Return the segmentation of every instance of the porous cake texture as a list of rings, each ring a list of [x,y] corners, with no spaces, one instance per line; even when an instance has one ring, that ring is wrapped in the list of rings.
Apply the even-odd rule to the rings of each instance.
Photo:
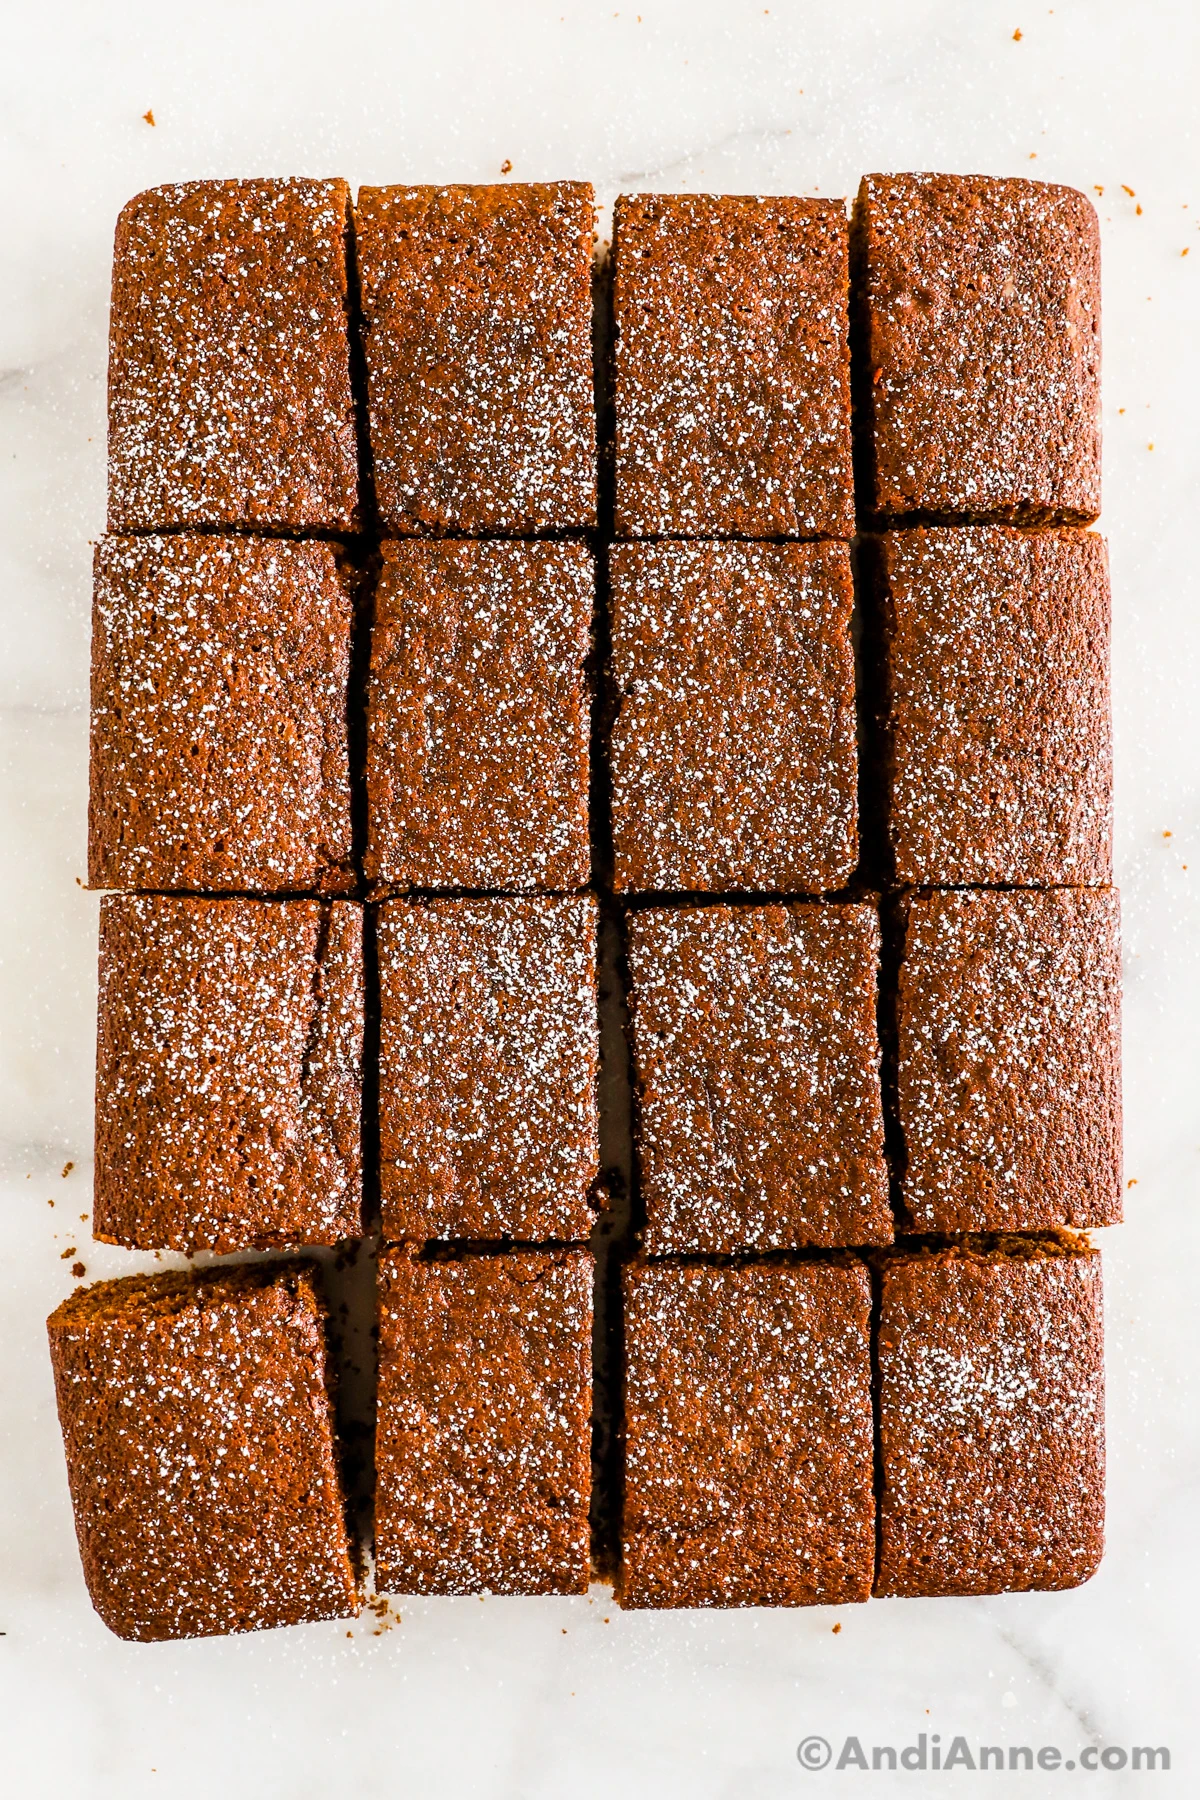
[[[875,1552],[869,1279],[861,1262],[846,1261],[710,1266],[635,1263],[625,1274],[626,1418],[623,1553],[618,1592],[624,1607],[772,1606],[849,1603],[869,1598]]]
[[[599,1059],[596,962],[596,901],[590,896],[387,902],[376,914],[381,1017],[379,1110],[383,1233],[390,1240],[475,1239],[574,1240],[586,1238],[595,1217],[589,1201],[599,1169],[596,1085]]]
[[[103,538],[96,548],[92,638],[89,881],[93,887],[150,890],[249,891],[344,891],[354,887],[347,713],[354,579],[335,547],[327,543],[183,535]]]
[[[1036,1231],[1058,1226],[1099,1227],[1121,1219],[1120,958],[1118,895],[1111,888],[930,893],[908,902],[897,1006],[897,1106],[903,1145],[901,1192],[907,1228],[920,1232]]]
[[[1081,1240],[1051,1239],[962,1244],[933,1254],[898,1255],[884,1259],[878,1345],[882,1473],[880,1561],[874,1590],[881,1595],[971,1595],[1077,1586],[1094,1573],[1103,1553],[1104,1489],[1104,1392],[1100,1256]]]
[[[119,1637],[141,1641],[203,1637],[355,1615],[359,1600],[335,1445],[324,1309],[314,1265],[296,1262],[132,1277],[79,1290],[47,1322],[76,1528],[88,1591],[103,1622]]]
[[[334,1372],[316,1246],[368,1249],[379,1352],[359,1399],[374,1416],[374,1580],[379,1595],[577,1595],[602,1578],[629,1609],[814,1605],[1077,1586],[1103,1554],[1103,1356],[1099,1255],[1074,1232],[1121,1218],[1120,917],[1112,876],[1110,598],[1100,510],[1098,223],[1082,193],[1021,179],[870,174],[855,203],[794,197],[640,194],[617,198],[609,264],[595,264],[595,195],[586,183],[364,187],[319,180],[198,181],[139,194],[117,223],[109,360],[109,533],[95,548],[88,873],[101,898],[94,1236],[141,1252],[274,1257],[80,1288],[47,1322],[83,1572],[99,1616],[120,1638],[161,1641],[354,1616],[362,1585],[339,1460]],[[607,1167],[631,1130],[635,1170]]]
[[[862,179],[851,233],[857,266],[856,301],[861,327],[865,512],[888,517],[913,513],[1009,523],[1087,523],[1100,511],[1100,262],[1098,220],[1090,202],[1075,189],[1020,179],[934,174],[879,174]]]
[[[857,862],[857,746],[851,618],[853,593],[848,547],[839,543],[778,545],[665,543],[616,545],[611,553],[613,718],[609,737],[616,889],[625,892],[679,891],[817,893],[845,886]]]
[[[361,1098],[364,1012],[361,908],[354,903],[111,895],[101,904],[93,1231],[97,1238],[135,1248],[225,1251],[336,1243],[362,1234]]]
[[[614,295],[615,519],[617,537],[671,536],[772,538],[852,535],[855,517],[851,448],[847,222],[843,202],[790,197],[637,194],[618,197],[613,222]]]
[[[591,281],[595,212],[592,188],[582,183],[365,188],[358,195],[356,221],[369,401],[369,435],[376,497],[384,529],[395,534],[523,535],[588,529],[596,523],[595,412],[593,385]]]
[[[887,534],[878,541],[886,695],[884,780],[893,877],[901,885],[1104,885],[1111,878],[1112,756],[1109,686],[1109,587],[1105,541],[1094,534],[1069,529],[1028,532],[1002,527],[921,529]]]
[[[371,647],[367,768],[369,820],[366,872],[371,881],[403,889],[568,890],[586,886],[591,868],[588,817],[590,715],[585,662],[590,649],[594,591],[594,561],[585,546],[565,543],[407,542],[384,544]]]
[[[441,1594],[535,1594],[584,1592],[589,1578],[592,1257],[584,1250],[425,1259],[390,1248],[380,1257],[378,1429],[375,1522],[376,1586],[382,1592]]]
[[[355,410],[350,377],[346,240],[350,191],[343,180],[192,181],[148,190],[127,203],[118,221],[114,254],[109,362],[109,529],[118,532],[204,526],[346,532],[360,526]]]
[[[876,1010],[880,929],[874,906],[816,904],[638,909],[628,919],[631,1027],[636,1103],[636,1140],[648,1252],[717,1252],[891,1243],[893,1232],[885,1157]]]

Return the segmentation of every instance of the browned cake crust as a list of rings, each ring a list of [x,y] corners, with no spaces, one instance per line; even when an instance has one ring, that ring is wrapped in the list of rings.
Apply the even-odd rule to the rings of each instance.
[[[636,911],[628,919],[631,1028],[637,1108],[637,1143],[648,1252],[720,1252],[891,1243],[893,1234],[884,1146],[876,1008],[880,930],[874,906],[798,905]]]
[[[611,555],[613,672],[616,712],[611,732],[612,811],[617,891],[818,892],[844,887],[857,862],[857,764],[853,650],[849,633],[854,593],[845,545],[654,544],[616,546]]]
[[[380,1356],[375,1526],[376,1588],[389,1593],[583,1593],[589,1578],[592,1257],[582,1250],[423,1261],[393,1248],[380,1259]]]
[[[953,893],[920,895],[909,902],[898,996],[898,1113],[904,1141],[903,1205],[912,1230],[949,1233],[1111,1225],[1121,1219],[1120,958],[1118,895],[1111,889]]]
[[[1108,672],[1110,607],[1106,549],[1101,537],[1072,530],[1025,532],[1003,527],[957,527],[893,533],[880,540],[879,557],[884,575],[883,628],[886,648],[888,829],[895,880],[910,885],[1006,884],[1036,886],[1105,884],[1111,877],[1112,754]]]
[[[359,1599],[336,1453],[322,1301],[313,1265],[260,1263],[252,1267],[130,1277],[78,1291],[49,1318],[48,1329],[77,1535],[89,1594],[103,1622],[121,1638],[145,1641],[209,1636],[355,1615]]]
[[[354,903],[121,895],[102,901],[96,1092],[94,1234],[99,1239],[138,1248],[218,1251],[334,1243],[362,1234],[360,1134],[363,1025],[362,912]]]
[[[1100,290],[1098,221],[1091,203],[1074,189],[1024,180],[935,174],[865,176],[859,191],[852,234],[859,271],[864,369],[866,511],[886,517],[916,513],[999,521],[1085,523],[1100,513]]]
[[[850,537],[855,519],[851,457],[847,225],[843,202],[785,197],[638,194],[619,197],[613,214],[617,536]]]
[[[353,888],[347,706],[353,607],[350,577],[333,545],[259,540],[242,537],[104,538],[96,548],[93,616],[89,881],[98,888],[337,892]]]
[[[591,896],[389,903],[379,910],[377,932],[381,1018],[379,1111],[383,1234],[387,1239],[574,1240],[586,1238],[594,1220],[589,1195],[598,1174],[596,904]]]
[[[589,550],[573,543],[388,543],[384,544],[371,653],[367,766],[369,829],[366,869],[369,879],[398,887],[551,890],[583,887],[591,874],[588,823],[589,705],[584,663],[589,651],[595,574]]]
[[[356,216],[369,396],[370,439],[378,504],[386,530],[399,534],[433,532],[498,535],[587,529],[596,525],[596,502],[591,283],[595,213],[592,187],[578,182],[538,185],[362,188]]]
[[[618,1592],[624,1607],[785,1606],[865,1601],[870,1594],[875,1548],[870,1341],[870,1283],[862,1264],[850,1262],[709,1267],[635,1264],[626,1272],[626,1429],[623,1552]]]
[[[359,527],[356,427],[349,366],[346,240],[350,191],[342,180],[194,181],[145,191],[126,204],[118,220],[114,256],[109,367],[109,530],[120,531],[203,525],[346,531]]]
[[[874,1591],[881,1595],[970,1595],[1074,1587],[1092,1576],[1103,1554],[1104,1485],[1103,1356],[1101,1266],[1098,1254],[1078,1240],[1073,1244],[1002,1246],[987,1252],[965,1245],[933,1254],[900,1255],[884,1260],[878,1348],[882,1471],[880,1563]]]

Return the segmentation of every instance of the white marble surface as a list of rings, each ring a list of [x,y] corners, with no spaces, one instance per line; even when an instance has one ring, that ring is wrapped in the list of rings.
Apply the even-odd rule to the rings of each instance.
[[[0,1787],[15,1797],[414,1795],[734,1797],[751,1800],[797,1792],[975,1792],[973,1775],[806,1774],[794,1754],[806,1732],[905,1745],[921,1730],[1009,1744],[1170,1744],[1171,1775],[989,1775],[989,1792],[1198,1792],[1195,1708],[1200,1411],[1194,1391],[1200,1130],[1200,614],[1193,519],[1199,487],[1200,183],[1193,122],[1200,65],[1199,15],[1182,1],[821,0],[821,4],[633,0],[633,7],[447,0],[56,4],[7,8],[0,82],[0,261],[0,806],[0,1138],[4,1259],[0,1271]],[[117,1644],[89,1611],[76,1558],[41,1324],[69,1287],[70,1245],[95,1275],[130,1267],[133,1259],[87,1245],[96,900],[83,892],[89,540],[103,523],[103,370],[111,229],[120,203],[146,184],[204,174],[343,173],[353,182],[495,180],[506,158],[518,178],[590,177],[606,199],[633,187],[846,193],[867,168],[1020,172],[1097,188],[1105,245],[1106,518],[1114,577],[1119,870],[1126,920],[1127,1227],[1104,1235],[1109,1311],[1110,1549],[1100,1574],[1081,1592],[985,1601],[886,1602],[835,1612],[620,1616],[598,1590],[590,1600],[412,1602],[385,1635],[333,1626],[226,1641],[142,1648]]]

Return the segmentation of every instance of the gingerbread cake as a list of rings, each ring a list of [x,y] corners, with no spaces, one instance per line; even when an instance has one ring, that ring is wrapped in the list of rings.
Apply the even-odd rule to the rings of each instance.
[[[134,1248],[224,1252],[335,1243],[362,1233],[361,1109],[363,1036],[362,908],[345,901],[264,902],[247,898],[111,895],[101,905],[93,1232],[97,1238]]]
[[[48,1323],[83,1569],[100,1617],[124,1639],[183,1638],[354,1615],[372,1505],[378,1631],[392,1595],[580,1596],[598,1579],[629,1609],[793,1606],[1074,1587],[1101,1559],[1104,1498],[1100,1260],[1078,1231],[1121,1218],[1120,915],[1112,878],[1110,599],[1100,508],[1098,230],[1083,194],[1019,179],[868,175],[855,204],[795,197],[639,194],[616,200],[611,257],[595,262],[595,196],[586,183],[364,187],[353,210],[343,181],[197,181],[131,200],[117,225],[109,377],[109,533],[95,550],[88,870],[101,898],[94,1234],[157,1259],[238,1255],[239,1265],[134,1277],[78,1291]],[[329,1338],[317,1264],[324,1245],[340,1327]],[[333,1359],[348,1378],[338,1426]]]
[[[148,190],[127,203],[118,220],[114,255],[109,362],[109,530],[119,532],[210,526],[293,531],[354,532],[360,525],[356,423],[350,373],[346,236],[350,193],[344,180],[193,181]]]
[[[890,1243],[893,1233],[886,1167],[876,1012],[880,929],[874,906],[817,904],[637,910],[628,919],[631,1030],[636,1101],[636,1138],[647,1251],[716,1253]]]
[[[141,1641],[203,1637],[355,1615],[359,1597],[336,1450],[324,1309],[315,1265],[295,1262],[130,1277],[77,1291],[47,1322],[76,1528],[88,1591],[101,1620],[119,1637]]]
[[[585,1250],[426,1259],[391,1248],[380,1255],[379,1380],[375,1522],[376,1585],[381,1592],[436,1594],[558,1594],[585,1592],[589,1577],[592,1258]]]
[[[883,174],[864,177],[855,208],[852,238],[861,363],[859,431],[865,487],[859,509],[874,518],[916,515],[1020,524],[1087,523],[1100,513],[1100,282],[1098,221],[1092,204],[1075,189],[1027,180],[939,174]]]
[[[625,1607],[797,1606],[865,1601],[870,1594],[875,1553],[869,1278],[861,1262],[845,1261],[709,1266],[635,1263],[626,1274],[626,1376],[623,1552],[618,1592]]]
[[[367,779],[369,818],[366,872],[371,881],[400,889],[569,890],[586,885],[591,869],[588,816],[590,710],[585,665],[590,648],[594,590],[593,557],[582,545],[562,543],[386,542],[376,599],[368,701]]]
[[[1121,1219],[1120,958],[1118,897],[1112,888],[931,893],[916,896],[907,904],[897,1000],[896,1102],[903,1145],[901,1189],[906,1228],[920,1232],[1035,1231],[1057,1226],[1086,1227],[1113,1225]]]
[[[588,1236],[594,1217],[590,1199],[599,1170],[596,1086],[599,1056],[596,978],[596,902],[589,896],[386,903],[376,915],[380,1001],[380,1145],[383,1234],[388,1240],[579,1240]]]
[[[891,532],[877,542],[886,697],[884,778],[892,876],[901,885],[1102,885],[1111,879],[1112,757],[1109,688],[1109,589],[1105,543],[1096,535],[1073,530],[1026,532],[1004,527],[960,527]]]
[[[356,224],[369,402],[369,435],[376,496],[384,530],[392,534],[526,535],[589,529],[596,523],[595,410],[593,386],[591,281],[595,213],[592,187],[582,183],[365,188],[358,195]]]
[[[617,545],[611,553],[613,713],[609,744],[616,889],[626,892],[679,891],[817,893],[845,887],[857,863],[857,747],[851,615],[853,595],[848,549],[842,544],[662,544]]]
[[[337,549],[330,544],[211,535],[103,538],[96,548],[92,645],[89,882],[100,888],[259,892],[342,891],[354,888],[347,712],[355,583]]]
[[[1090,1578],[1102,1557],[1104,1508],[1104,1394],[1100,1256],[1080,1239],[975,1240],[932,1253],[898,1254],[883,1259],[878,1347],[881,1462],[880,1555],[874,1591],[882,1595],[970,1595],[1072,1587]]]
[[[618,197],[613,220],[615,453],[615,520],[617,537],[850,537],[855,519],[851,450],[847,224],[843,202],[789,197],[635,194]]]

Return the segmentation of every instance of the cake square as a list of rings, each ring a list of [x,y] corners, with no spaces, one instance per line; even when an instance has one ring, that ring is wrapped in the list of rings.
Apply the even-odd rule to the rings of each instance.
[[[625,1608],[786,1606],[864,1602],[870,1595],[875,1553],[869,1278],[861,1263],[846,1261],[728,1265],[633,1264],[626,1273],[626,1363],[623,1555],[618,1592]]]
[[[1089,522],[1100,511],[1100,274],[1098,221],[1090,201],[1071,188],[1026,180],[938,174],[867,175],[859,190],[852,231],[861,326],[864,473],[868,511],[885,518],[914,514],[1021,524]]]
[[[1112,1225],[1121,1220],[1120,953],[1119,898],[1113,889],[931,893],[908,902],[897,998],[897,1107],[904,1146],[901,1192],[907,1226],[917,1232],[1033,1231],[1061,1226],[1082,1228]]]
[[[50,1316],[48,1331],[72,1502],[85,1579],[96,1612],[119,1638],[142,1641],[203,1637],[355,1615],[359,1604],[355,1553],[348,1539],[333,1415],[332,1377],[325,1340],[325,1312],[314,1264],[292,1262],[129,1277],[78,1290]]]
[[[404,889],[567,890],[586,886],[591,866],[588,815],[590,707],[585,662],[590,649],[594,593],[594,562],[585,546],[565,543],[419,542],[387,542],[376,599],[368,703],[368,838],[366,873],[371,880]]]
[[[970,1595],[1075,1587],[1093,1574],[1103,1554],[1104,1485],[1103,1346],[1100,1258],[1084,1241],[1065,1239],[983,1241],[884,1259],[878,1345],[882,1474],[880,1562],[874,1591],[880,1595]]]
[[[111,894],[101,902],[93,1229],[97,1238],[135,1248],[222,1252],[336,1243],[362,1234],[361,1107],[363,1032],[362,909],[354,903]]]
[[[584,1250],[422,1259],[391,1248],[380,1259],[380,1355],[375,1532],[376,1584],[380,1592],[438,1594],[490,1593],[523,1595],[586,1592],[589,1576],[592,1257]]]
[[[1096,535],[1073,530],[1021,531],[1004,527],[955,527],[896,532],[879,540],[888,705],[885,727],[888,830],[894,879],[903,885],[1103,885],[1111,879],[1112,755],[1108,668],[1110,601],[1105,543]]]
[[[380,999],[380,1169],[383,1235],[389,1240],[576,1240],[588,1237],[594,1216],[589,1200],[599,1172],[598,1123],[597,908],[591,896],[386,903],[376,913]]]
[[[618,537],[674,536],[772,538],[852,535],[855,519],[851,446],[848,326],[848,231],[843,202],[789,197],[637,194],[618,197],[614,213],[615,524]]]
[[[109,529],[116,532],[205,525],[262,529],[354,531],[360,525],[355,407],[350,381],[346,242],[350,195],[344,180],[193,181],[148,190],[126,204],[116,226],[109,356]]]
[[[478,186],[364,188],[359,192],[356,219],[369,399],[369,430],[377,505],[387,532],[398,534],[516,535],[589,529],[597,523],[591,283],[595,211],[591,186],[569,183]]]
[[[890,1243],[894,1234],[886,1168],[876,1015],[880,929],[874,906],[814,904],[635,910],[627,921],[638,1162],[648,1251],[715,1253]]]
[[[335,547],[327,543],[179,535],[103,539],[96,548],[93,616],[89,881],[93,887],[151,890],[248,891],[345,891],[353,888],[347,704],[353,614],[352,579]]]
[[[617,891],[820,892],[844,887],[857,863],[857,734],[851,625],[853,591],[848,550],[842,543],[776,545],[666,543],[617,545],[611,553],[612,651],[615,714],[609,739]]]

